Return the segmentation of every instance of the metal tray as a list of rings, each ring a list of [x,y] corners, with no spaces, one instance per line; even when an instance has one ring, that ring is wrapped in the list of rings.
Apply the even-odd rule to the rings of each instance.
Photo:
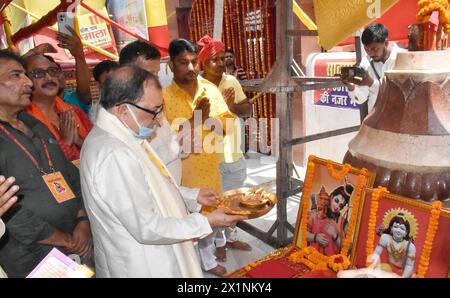
[[[227,191],[221,194],[220,202],[217,207],[202,207],[201,212],[203,214],[207,214],[211,212],[217,208],[222,208],[226,210],[226,213],[236,215],[242,215],[246,216],[250,219],[257,218],[262,216],[268,213],[275,205],[277,201],[275,194],[268,192],[264,190],[264,192],[268,198],[267,202],[251,206],[246,204],[242,200],[243,196],[248,193],[253,193],[260,188],[248,188],[246,187]]]

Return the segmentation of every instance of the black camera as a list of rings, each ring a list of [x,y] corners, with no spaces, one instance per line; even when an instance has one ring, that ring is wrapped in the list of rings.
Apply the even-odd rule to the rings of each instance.
[[[341,76],[348,77],[359,77],[364,78],[366,74],[365,70],[362,68],[358,66],[351,66],[349,67],[342,67],[341,70]]]

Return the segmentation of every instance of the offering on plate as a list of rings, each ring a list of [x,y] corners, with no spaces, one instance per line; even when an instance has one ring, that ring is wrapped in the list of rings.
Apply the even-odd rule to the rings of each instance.
[[[256,218],[267,214],[274,206],[277,202],[276,196],[272,193],[268,192],[261,188],[240,188],[224,192],[221,196],[221,200],[217,208],[221,208],[225,209],[227,213],[237,215],[243,215],[249,218]]]
[[[257,208],[261,207],[270,202],[270,196],[273,195],[267,192],[264,189],[260,188],[254,191],[248,191],[241,196],[240,200],[240,204],[243,206],[251,208]]]

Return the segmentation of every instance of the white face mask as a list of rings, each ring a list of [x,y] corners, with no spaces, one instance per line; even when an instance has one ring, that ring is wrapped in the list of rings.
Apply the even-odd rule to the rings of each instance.
[[[142,139],[146,139],[150,136],[156,131],[157,127],[156,123],[151,127],[145,127],[141,125],[137,119],[137,118],[134,113],[129,107],[127,104],[127,109],[128,109],[132,117],[139,129],[139,133],[137,135],[133,130],[133,132],[137,138]]]

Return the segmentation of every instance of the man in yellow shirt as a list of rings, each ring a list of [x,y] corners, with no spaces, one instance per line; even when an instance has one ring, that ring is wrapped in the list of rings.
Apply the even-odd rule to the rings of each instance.
[[[221,178],[219,165],[223,154],[223,133],[227,119],[234,119],[234,115],[230,111],[220,92],[216,86],[198,75],[199,71],[197,47],[185,39],[178,39],[171,42],[169,46],[170,61],[169,66],[174,74],[174,78],[171,84],[163,89],[164,107],[164,113],[174,129],[179,130],[178,124],[183,123],[195,131],[188,140],[189,143],[199,135],[201,135],[202,146],[194,150],[182,163],[182,173],[181,186],[197,188],[211,188],[218,192],[222,190]],[[200,255],[203,269],[217,275],[222,276],[226,273],[226,269],[218,264],[212,251],[202,249],[209,245],[203,241],[199,241]],[[184,146],[188,143],[183,142]]]
[[[241,124],[238,117],[250,117],[253,109],[235,76],[225,74],[225,46],[221,40],[213,39],[207,35],[197,43],[200,48],[199,61],[203,71],[202,76],[217,86],[222,93],[231,112],[235,115],[234,121],[227,125],[227,133],[224,139],[224,155],[221,161],[220,170],[222,181],[222,191],[226,191],[242,187],[246,178],[246,165],[241,148]],[[238,240],[235,225],[225,230],[225,236],[216,238],[216,255],[219,260],[226,261],[226,253],[225,246],[236,249],[247,250],[251,250],[251,246],[244,242]]]

